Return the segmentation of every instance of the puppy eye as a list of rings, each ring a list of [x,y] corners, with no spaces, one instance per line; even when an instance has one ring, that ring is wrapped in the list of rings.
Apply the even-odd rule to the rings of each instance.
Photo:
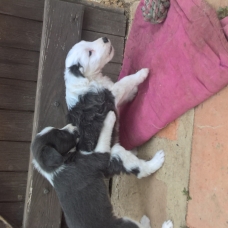
[[[92,54],[92,51],[89,51],[89,56],[93,55]]]

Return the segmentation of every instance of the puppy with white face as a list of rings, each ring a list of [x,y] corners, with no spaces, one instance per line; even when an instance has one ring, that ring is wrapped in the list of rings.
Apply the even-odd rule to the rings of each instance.
[[[128,174],[132,173],[138,178],[146,177],[155,172],[163,165],[165,155],[163,151],[158,151],[151,160],[147,161],[139,159],[133,154],[117,144],[110,148],[112,131],[116,120],[115,112],[109,112],[103,123],[102,127],[95,150],[91,153],[84,154],[77,150],[77,140],[74,138],[80,138],[77,127],[74,127],[70,124],[61,129],[56,129],[52,127],[46,128],[38,134],[33,141],[31,146],[31,150],[33,154],[33,164],[38,170],[53,186],[57,194],[66,219],[67,224],[69,228],[150,228],[150,220],[144,215],[140,223],[126,218],[118,218],[114,215],[113,210],[104,181],[104,177],[111,177],[116,174],[124,173]],[[162,228],[173,228],[172,221],[167,221],[163,223]]]
[[[102,71],[103,67],[114,57],[114,49],[109,39],[103,37],[91,42],[82,41],[74,45],[68,54],[65,63],[65,74],[66,96],[66,100],[68,108],[68,122],[79,128],[80,137],[78,146],[81,151],[93,151],[95,148],[105,117],[109,111],[115,111],[117,115],[120,106],[124,103],[132,100],[135,96],[137,92],[139,84],[140,84],[148,77],[149,70],[145,68],[135,74],[125,77],[114,84],[109,77],[103,76]]]

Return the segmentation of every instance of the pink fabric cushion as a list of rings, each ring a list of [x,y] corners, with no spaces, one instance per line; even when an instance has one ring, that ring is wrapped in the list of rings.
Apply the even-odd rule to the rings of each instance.
[[[121,111],[120,116],[120,142],[125,148],[129,149],[142,144],[149,139],[161,129],[191,108],[197,105],[217,92],[228,84],[228,43],[226,38],[224,32],[228,35],[228,18],[223,19],[220,23],[214,10],[208,4],[201,0],[170,0],[171,5],[166,19],[164,23],[156,25],[144,21],[141,10],[143,4],[143,0],[141,0],[137,10],[127,42],[124,57],[123,67],[119,77],[120,79],[127,75],[134,73],[142,68],[150,68],[150,74],[146,81],[139,87],[139,91],[135,99],[131,103],[124,106]]]

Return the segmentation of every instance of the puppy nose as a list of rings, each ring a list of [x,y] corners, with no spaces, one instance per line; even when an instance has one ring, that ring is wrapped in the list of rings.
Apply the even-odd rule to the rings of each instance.
[[[103,42],[106,43],[110,41],[105,37],[102,37]]]

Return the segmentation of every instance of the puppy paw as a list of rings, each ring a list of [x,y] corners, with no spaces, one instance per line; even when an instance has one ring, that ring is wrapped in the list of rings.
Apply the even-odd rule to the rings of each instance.
[[[165,221],[162,226],[162,228],[173,228],[173,224],[171,220],[167,220],[169,221]]]
[[[165,154],[163,150],[161,150],[157,152],[152,159],[152,160],[149,161],[151,169],[152,172],[150,173],[156,172],[163,164],[165,159]]]
[[[113,126],[115,124],[116,120],[116,116],[114,111],[109,111],[104,121],[104,125],[109,125]]]
[[[143,227],[144,228],[151,228],[150,223],[150,219],[145,215],[141,218],[140,223]]]

